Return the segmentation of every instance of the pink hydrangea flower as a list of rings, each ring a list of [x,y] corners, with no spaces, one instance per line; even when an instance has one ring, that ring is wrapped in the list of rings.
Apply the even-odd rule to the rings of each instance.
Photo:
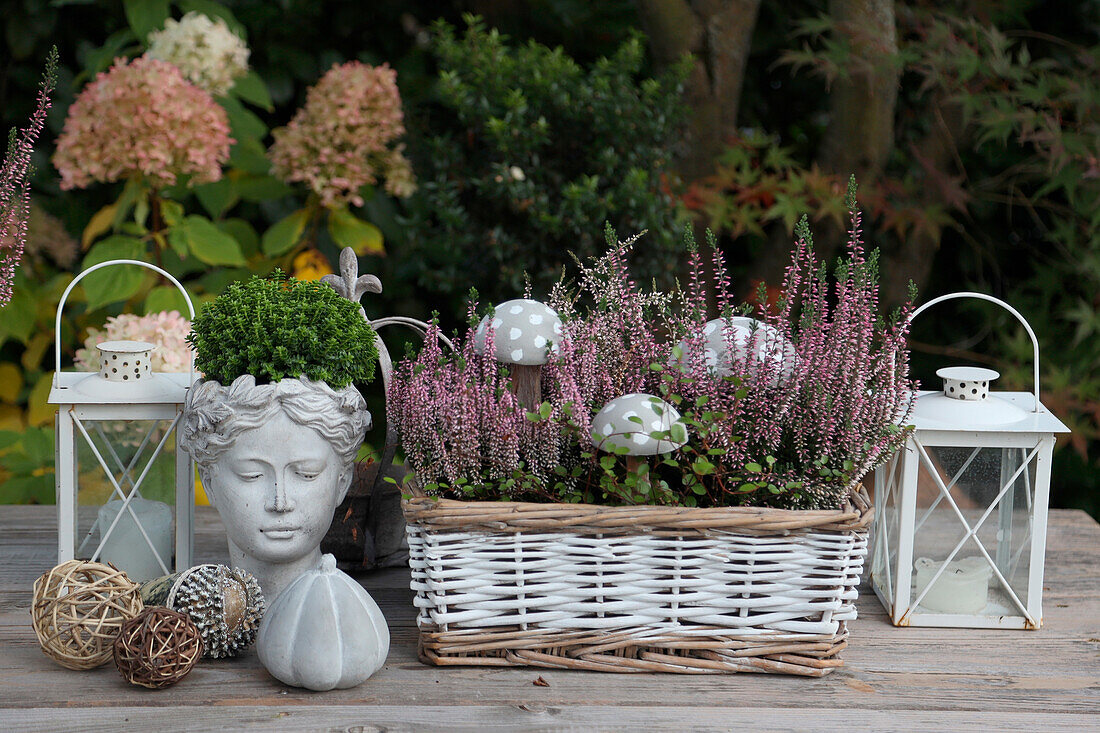
[[[322,204],[329,207],[349,203],[360,206],[364,202],[357,192],[361,186],[384,180],[387,193],[402,197],[411,195],[415,188],[411,167],[402,153],[403,146],[394,143],[405,131],[400,97],[396,82],[396,72],[385,64],[375,67],[353,61],[332,67],[309,91],[306,102],[286,127],[273,131],[274,142],[269,152],[274,174],[289,183],[305,183],[320,199]]]
[[[154,344],[157,348],[152,352],[151,367],[154,372],[186,372],[189,368],[189,347],[185,339],[191,329],[191,322],[174,311],[150,313],[144,316],[125,314],[108,318],[103,330],[90,327],[83,348],[76,351],[74,362],[78,370],[95,371],[99,369],[99,353],[95,346],[106,341],[123,340],[143,341]]]
[[[53,161],[62,177],[61,189],[84,188],[94,182],[111,182],[139,175],[157,187],[174,185],[180,175],[189,175],[191,184],[218,181],[222,174],[221,166],[228,160],[230,143],[228,116],[209,94],[187,81],[177,67],[164,61],[142,57],[129,62],[118,58],[110,70],[101,73],[83,91],[70,108]]]

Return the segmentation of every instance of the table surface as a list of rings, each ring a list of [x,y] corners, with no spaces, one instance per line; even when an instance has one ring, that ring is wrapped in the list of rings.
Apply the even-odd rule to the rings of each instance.
[[[631,675],[521,668],[439,668],[422,665],[416,657],[416,629],[407,569],[367,573],[359,578],[385,613],[392,633],[388,663],[366,683],[352,689],[320,693],[286,687],[265,673],[253,650],[235,660],[204,660],[179,685],[156,691],[127,685],[111,663],[85,673],[64,669],[42,654],[31,627],[29,611],[34,579],[55,564],[55,508],[0,506],[0,730],[158,730],[319,729],[323,730],[646,729],[688,730],[931,729],[1100,730],[1100,525],[1081,511],[1052,510],[1049,522],[1043,628],[1037,632],[893,627],[864,579],[844,667],[820,679],[751,674],[721,675]],[[196,562],[227,562],[226,544],[217,513],[201,507],[196,516]]]

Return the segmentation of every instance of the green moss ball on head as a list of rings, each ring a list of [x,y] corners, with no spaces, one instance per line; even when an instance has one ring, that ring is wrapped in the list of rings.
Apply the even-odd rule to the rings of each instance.
[[[228,385],[244,374],[252,374],[259,384],[302,376],[327,382],[332,389],[372,381],[378,355],[373,330],[360,314],[358,306],[343,298],[324,283],[299,281],[276,269],[268,278],[256,277],[230,285],[224,293],[208,304],[194,320],[188,341],[195,349],[195,367],[209,379]]]

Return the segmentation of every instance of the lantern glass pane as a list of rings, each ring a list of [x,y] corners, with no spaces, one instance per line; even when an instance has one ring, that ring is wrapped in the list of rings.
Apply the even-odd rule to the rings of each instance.
[[[112,563],[137,582],[160,576],[173,569],[175,511],[175,435],[164,431],[171,425],[171,420],[81,420],[90,442],[76,429],[77,514],[76,557]],[[131,495],[130,505],[123,511],[123,499]],[[114,480],[113,484],[104,465]]]
[[[895,579],[894,570],[897,566],[897,560],[900,526],[900,505],[903,483],[903,473],[905,451],[897,451],[888,462],[878,469],[876,488],[875,504],[879,507],[879,519],[873,526],[872,553],[872,576],[886,597],[893,597]]]
[[[917,612],[946,613],[987,616],[1020,616],[1027,603],[1031,533],[1031,511],[1034,503],[1035,461],[1022,468],[1030,451],[1018,448],[926,447],[932,466],[922,462],[917,489],[917,528],[914,539],[914,601],[928,586]]]

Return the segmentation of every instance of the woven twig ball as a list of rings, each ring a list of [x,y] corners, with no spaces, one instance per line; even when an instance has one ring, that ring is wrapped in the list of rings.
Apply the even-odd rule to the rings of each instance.
[[[31,611],[34,630],[44,653],[66,668],[80,671],[97,667],[111,660],[113,644],[123,624],[141,612],[143,607],[138,586],[112,565],[73,560],[54,567],[35,581]]]
[[[258,581],[247,571],[230,568],[224,565],[206,564],[193,567],[185,571],[149,581],[143,585],[141,590],[143,601],[148,605],[162,605],[187,614],[200,629],[206,657],[219,658],[237,656],[254,641],[265,610],[265,601]]]
[[[116,666],[124,678],[133,684],[155,689],[172,685],[187,675],[202,656],[203,647],[198,627],[184,614],[164,607],[151,607],[124,624],[114,644],[114,658]]]

